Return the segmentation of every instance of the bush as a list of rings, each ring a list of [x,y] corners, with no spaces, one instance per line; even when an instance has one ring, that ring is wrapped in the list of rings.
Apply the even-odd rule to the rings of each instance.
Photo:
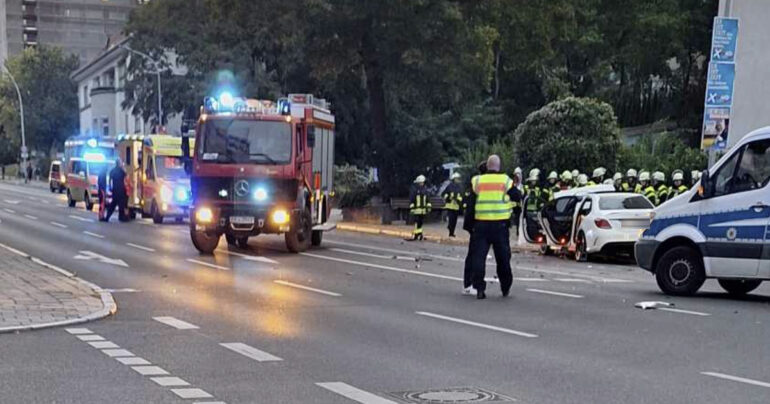
[[[528,115],[525,121],[518,126],[513,135],[513,139],[519,164],[523,167],[557,171],[578,168],[587,169],[602,166],[611,170],[617,166],[617,154],[621,148],[620,133],[616,118],[610,105],[593,99],[569,97],[548,104],[539,110]]]
[[[339,208],[360,207],[364,206],[368,203],[375,191],[374,187],[368,176],[368,172],[351,165],[334,166],[334,187],[336,195],[337,204]]]
[[[461,161],[462,167],[460,171],[464,178],[468,179],[477,174],[477,167],[480,162],[484,161],[492,154],[496,154],[501,157],[502,171],[507,173],[512,174],[516,166],[515,154],[513,145],[509,141],[499,140],[490,145],[484,143],[475,145],[464,151],[461,157]]]

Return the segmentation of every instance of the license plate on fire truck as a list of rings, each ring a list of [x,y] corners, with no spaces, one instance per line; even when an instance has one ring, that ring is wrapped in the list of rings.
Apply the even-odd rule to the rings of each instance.
[[[241,225],[249,225],[254,224],[254,217],[250,216],[231,216],[230,218],[230,222],[234,224]]]

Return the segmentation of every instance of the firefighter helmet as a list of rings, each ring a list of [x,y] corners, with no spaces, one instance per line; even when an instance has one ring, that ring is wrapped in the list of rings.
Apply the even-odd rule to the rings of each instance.
[[[425,183],[426,179],[427,178],[423,175],[419,175],[414,181],[414,183],[418,184],[422,184]]]
[[[584,186],[587,184],[588,180],[587,175],[585,174],[579,174],[577,177],[577,181],[580,186]]]
[[[642,171],[639,175],[639,180],[642,181],[649,181],[650,179],[650,173],[646,171]]]
[[[638,175],[637,170],[636,170],[632,168],[626,172],[626,177],[631,178],[636,178]]]

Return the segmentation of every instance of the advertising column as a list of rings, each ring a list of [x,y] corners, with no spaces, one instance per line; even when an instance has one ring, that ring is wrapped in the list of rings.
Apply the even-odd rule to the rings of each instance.
[[[731,110],[733,102],[733,86],[735,75],[735,55],[737,46],[738,28],[738,18],[715,17],[714,22],[712,40],[711,55],[708,72],[705,101],[701,149],[724,150],[728,141]]]

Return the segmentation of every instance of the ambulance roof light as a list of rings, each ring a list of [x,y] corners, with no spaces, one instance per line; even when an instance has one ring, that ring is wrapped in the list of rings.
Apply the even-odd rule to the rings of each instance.
[[[95,138],[91,138],[87,140],[87,144],[88,146],[93,148],[97,147],[98,143],[96,139]]]

